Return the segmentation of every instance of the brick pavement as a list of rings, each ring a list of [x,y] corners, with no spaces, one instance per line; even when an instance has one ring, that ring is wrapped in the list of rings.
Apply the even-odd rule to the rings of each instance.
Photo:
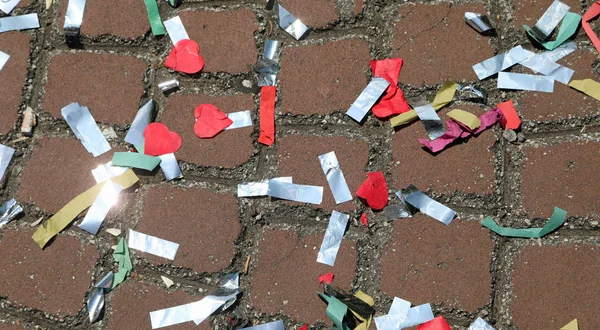
[[[67,0],[56,1],[46,12],[43,0],[22,0],[15,14],[40,13],[42,29],[0,34],[0,49],[12,56],[0,73],[0,142],[18,150],[0,189],[2,201],[15,196],[25,207],[24,216],[0,230],[0,329],[150,329],[148,312],[200,299],[214,289],[222,274],[242,270],[250,256],[249,272],[241,277],[242,298],[235,308],[255,324],[282,318],[289,330],[308,322],[312,329],[328,329],[325,306],[316,296],[319,274],[335,271],[334,284],[348,290],[363,290],[374,297],[378,316],[386,312],[395,295],[417,304],[431,302],[436,315],[444,315],[455,330],[464,330],[477,317],[483,317],[498,329],[558,329],[576,317],[582,329],[600,329],[595,307],[600,303],[598,217],[596,166],[600,153],[600,119],[597,101],[557,83],[554,94],[497,91],[494,78],[478,84],[490,94],[486,104],[457,101],[439,113],[445,121],[448,110],[461,109],[478,114],[511,97],[523,119],[524,144],[507,144],[497,127],[434,156],[422,150],[414,138],[425,135],[420,122],[395,130],[370,116],[361,127],[343,114],[370,79],[369,60],[397,56],[405,59],[399,82],[407,96],[427,95],[430,100],[443,81],[476,82],[471,65],[520,43],[528,43],[521,24],[533,25],[552,0],[455,1],[281,0],[282,4],[315,30],[298,42],[276,27],[276,12],[263,9],[263,1],[186,1],[178,10],[159,0],[163,20],[179,13],[190,36],[198,42],[207,65],[202,73],[188,76],[164,68],[160,63],[172,46],[168,37],[153,38],[142,2],[88,0],[82,28],[83,49],[71,50],[64,44],[62,29]],[[149,97],[158,102],[158,119],[183,137],[183,145],[177,156],[185,178],[164,183],[162,174],[138,172],[142,183],[124,192],[97,236],[91,236],[72,224],[42,251],[30,239],[33,221],[50,216],[71,199],[94,184],[90,170],[110,159],[110,153],[94,159],[76,139],[60,115],[60,109],[73,101],[89,107],[101,129],[112,128],[119,138],[109,140],[115,151],[130,148],[121,142],[141,103]],[[353,194],[369,171],[384,171],[391,193],[412,183],[458,211],[460,216],[447,227],[423,215],[390,223],[381,212],[371,212],[358,200],[335,206],[316,156],[334,149]],[[258,127],[225,131],[212,140],[199,140],[193,133],[193,111],[200,103],[213,103],[226,113],[249,109],[258,123],[258,90],[252,69],[267,37],[283,41],[276,110],[277,140],[272,148],[257,144]],[[84,304],[88,290],[113,264],[111,252],[118,238],[104,232],[104,228],[134,229],[180,243],[180,250],[173,262],[132,250],[133,276],[107,296],[103,320],[90,325]],[[236,184],[279,176],[292,175],[297,183],[324,185],[324,204],[314,207],[262,198],[236,199]],[[488,214],[504,225],[522,228],[543,225],[555,205],[570,212],[562,229],[539,240],[507,239],[490,233],[478,224]],[[334,268],[315,262],[331,209],[350,213],[350,223]],[[576,70],[575,79],[597,78],[596,52],[581,31],[575,40],[580,49],[559,62]],[[487,12],[496,22],[498,35],[482,37],[462,22],[463,11]],[[16,141],[23,111],[29,106],[40,119],[33,138]],[[172,77],[181,80],[181,91],[164,96],[155,85]],[[230,325],[228,314],[211,317],[200,329],[224,329]],[[592,1],[567,1],[574,10],[583,13]],[[369,229],[357,221],[363,210],[369,215]],[[172,278],[176,285],[166,289],[160,275]],[[177,329],[198,328],[186,323]]]

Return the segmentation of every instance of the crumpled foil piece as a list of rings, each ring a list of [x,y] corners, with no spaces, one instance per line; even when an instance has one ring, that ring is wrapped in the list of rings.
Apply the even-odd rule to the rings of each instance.
[[[337,204],[343,203],[352,200],[352,195],[340,167],[339,163],[335,154],[335,152],[331,152],[318,156],[322,169],[326,177],[335,200]]]
[[[262,57],[259,60],[257,64],[253,70],[259,74],[258,79],[258,86],[276,86],[276,78],[280,68],[279,65],[279,54],[280,50],[281,42],[274,40],[266,40],[265,46]]]
[[[90,323],[92,323],[96,321],[101,313],[104,306],[104,297],[105,289],[110,289],[112,286],[113,277],[113,273],[114,272],[110,271],[99,281],[93,287],[88,294],[87,305],[89,315]]]
[[[17,201],[13,198],[3,204],[0,208],[0,228],[2,227],[14,219],[14,218],[24,211],[21,205],[17,203]]]
[[[156,114],[156,104],[154,100],[150,99],[139,109],[131,125],[125,138],[125,141],[134,145],[140,146],[144,144],[144,131],[148,124],[154,121]]]
[[[434,140],[443,135],[447,131],[443,123],[433,107],[423,96],[413,98],[408,101],[411,105],[417,114],[424,126],[430,139]]]
[[[317,262],[333,266],[345,232],[349,217],[350,216],[337,211],[333,211],[326,231],[322,243],[320,250],[318,253]]]
[[[79,37],[81,25],[83,20],[83,16],[86,3],[86,0],[69,0],[66,14],[63,28],[67,42],[70,43],[75,40]]]
[[[540,40],[546,40],[552,33],[557,26],[558,26],[570,9],[570,7],[561,1],[555,0],[550,6],[530,31]]]
[[[82,143],[89,153],[96,157],[110,150],[111,148],[95,121],[88,108],[80,106],[78,103],[71,103],[60,110],[62,115],[75,135]]]
[[[298,19],[294,16],[282,6],[280,4],[278,5],[279,11],[279,26],[283,29],[297,40],[298,40],[310,29]]]
[[[487,93],[478,89],[475,85],[461,85],[459,84],[457,88],[455,96],[455,100],[467,100],[473,102],[482,103],[486,103],[487,99]]]
[[[388,81],[383,78],[376,77],[372,79],[354,102],[346,113],[349,116],[356,121],[360,123],[368,112],[379,99],[383,94],[390,84]]]
[[[544,92],[550,93],[553,92],[554,86],[554,80],[552,77],[535,75],[504,72],[500,72],[498,75],[497,88],[502,89],[522,90]]]
[[[223,276],[219,283],[219,286],[224,289],[224,294],[232,293],[239,289],[239,273],[230,273],[232,274],[227,274]],[[236,299],[230,299],[224,304],[220,308],[222,311],[227,309],[236,302]]]
[[[479,33],[484,33],[494,29],[491,24],[487,16],[483,14],[481,14],[470,12],[465,12],[464,17],[465,22]]]
[[[496,330],[491,326],[489,325],[486,321],[479,317],[469,326],[468,330]]]
[[[414,185],[410,185],[405,189],[401,190],[399,193],[402,197],[407,205],[410,205],[419,210],[423,213],[447,225],[453,220],[456,215],[456,212],[448,207],[434,200],[420,191]]]

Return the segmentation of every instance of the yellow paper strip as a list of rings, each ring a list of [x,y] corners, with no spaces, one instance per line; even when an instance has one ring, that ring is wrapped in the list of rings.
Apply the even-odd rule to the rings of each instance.
[[[577,319],[574,319],[566,325],[559,330],[578,330],[578,323]]]
[[[41,226],[36,231],[32,237],[37,244],[42,248],[55,236],[70,224],[76,217],[93,203],[99,194],[107,180],[96,185],[76,197],[68,203]],[[111,179],[110,180],[126,189],[136,183],[139,179],[131,169],[122,174]]]
[[[463,110],[457,109],[455,109],[447,113],[448,116],[453,119],[469,127],[469,129],[474,130],[480,127],[481,126],[481,122],[479,118],[473,114],[470,113]]]
[[[594,98],[597,100],[600,100],[600,83],[597,82],[591,79],[586,79],[582,80],[572,80],[569,84],[569,86]]]
[[[452,101],[454,97],[458,84],[452,81],[448,80],[441,86],[432,103],[433,108],[437,111]],[[397,116],[390,119],[392,127],[408,124],[418,119],[417,113],[412,109],[409,111],[401,114]]]
[[[363,322],[358,325],[353,329],[356,330],[365,330],[369,329],[370,326],[372,321],[373,316],[371,315],[367,321],[363,318],[357,313],[351,309],[350,310],[359,320]],[[354,296],[368,304],[368,305],[372,306],[374,305],[374,301],[372,297],[363,292],[359,290],[354,295]]]

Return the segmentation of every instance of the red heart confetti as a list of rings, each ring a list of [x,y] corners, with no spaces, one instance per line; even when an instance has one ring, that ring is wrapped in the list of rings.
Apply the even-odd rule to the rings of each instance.
[[[154,156],[160,156],[162,155],[176,152],[181,147],[182,141],[181,137],[177,133],[169,131],[166,125],[159,123],[150,123],[144,131],[144,136],[145,140],[144,145],[144,154]]]
[[[448,323],[447,322],[443,317],[444,316],[439,316],[429,321],[418,326],[417,325],[417,330],[452,330]]]
[[[200,104],[195,110],[194,115],[196,119],[196,122],[194,126],[194,131],[197,136],[201,138],[211,138],[215,136],[233,123],[231,119],[229,119],[225,113],[220,110],[215,106],[211,104]]]
[[[300,330],[308,330],[308,324],[304,324],[301,328],[297,329]]]
[[[369,225],[367,217],[367,214],[365,213],[364,212],[361,216],[360,220],[362,224],[364,224],[367,228]]]
[[[335,274],[331,272],[331,273],[324,274],[319,276],[319,283],[323,283],[324,282],[325,284],[329,284],[333,281],[334,275]]]
[[[184,73],[193,74],[201,71],[204,66],[204,60],[200,53],[199,45],[195,41],[188,39],[183,39],[178,42],[171,51],[164,64],[168,68]]]
[[[382,172],[372,172],[367,174],[368,177],[358,189],[356,195],[366,200],[367,204],[374,210],[381,210],[386,206],[388,202],[388,198],[387,185],[384,176]]]

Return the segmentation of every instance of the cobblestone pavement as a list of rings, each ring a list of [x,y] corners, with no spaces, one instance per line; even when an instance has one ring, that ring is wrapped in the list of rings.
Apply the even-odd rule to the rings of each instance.
[[[597,307],[600,303],[599,202],[596,164],[600,159],[600,139],[598,102],[557,82],[554,93],[497,91],[495,78],[478,84],[489,93],[488,104],[456,102],[442,110],[441,116],[456,107],[479,114],[504,100],[513,99],[522,118],[526,142],[517,146],[504,141],[499,126],[434,156],[422,150],[415,138],[425,136],[420,122],[396,131],[371,116],[361,127],[343,113],[370,80],[369,60],[396,57],[405,59],[399,82],[408,97],[424,93],[430,100],[444,81],[478,82],[470,66],[523,42],[531,49],[521,24],[534,24],[552,0],[445,1],[341,0],[281,0],[284,6],[313,29],[305,40],[296,41],[276,26],[276,12],[264,10],[264,0],[187,1],[176,10],[161,0],[159,6],[163,20],[179,14],[191,38],[198,42],[207,65],[202,73],[190,76],[170,71],[161,64],[172,45],[168,37],[152,37],[143,1],[88,0],[82,25],[83,49],[68,49],[61,29],[68,1],[56,0],[49,11],[42,0],[23,0],[13,14],[40,13],[41,29],[0,34],[0,49],[12,56],[0,75],[0,142],[18,150],[0,190],[2,201],[15,196],[25,207],[25,216],[2,229],[0,243],[0,329],[150,329],[149,311],[198,300],[213,289],[222,274],[243,270],[248,257],[252,257],[248,273],[241,276],[242,298],[236,309],[244,311],[252,323],[283,319],[289,330],[308,322],[315,330],[329,327],[324,305],[317,296],[319,275],[334,270],[335,284],[345,289],[362,290],[374,297],[378,316],[385,313],[396,295],[417,304],[431,302],[437,315],[444,315],[454,329],[465,329],[479,315],[499,329],[557,329],[578,317],[581,330],[600,329]],[[42,251],[32,239],[32,223],[55,212],[94,183],[89,170],[110,160],[110,153],[94,159],[87,153],[60,115],[60,108],[75,101],[90,108],[101,129],[114,128],[113,150],[127,150],[123,138],[141,103],[151,97],[159,104],[159,120],[183,137],[183,146],[177,154],[185,179],[166,183],[161,172],[138,172],[142,184],[123,193],[118,206],[112,209],[102,228],[136,229],[181,244],[173,263],[133,251],[134,274],[108,296],[101,322],[88,323],[85,297],[92,284],[114,266],[111,248],[119,239],[102,230],[95,238],[72,225]],[[356,191],[368,171],[384,171],[391,194],[411,183],[458,211],[459,217],[446,227],[423,215],[388,223],[383,213],[374,213],[356,200],[336,207],[316,156],[334,150],[352,191]],[[257,143],[258,126],[226,132],[211,140],[199,140],[192,131],[192,112],[199,103],[210,102],[227,112],[250,109],[258,119],[258,89],[252,69],[267,37],[284,41],[276,109],[277,142],[270,148]],[[238,182],[260,180],[277,176],[294,176],[294,182],[326,186],[321,208],[262,198],[238,199],[235,193]],[[570,212],[566,224],[556,232],[538,240],[501,238],[478,224],[488,214],[507,227],[542,226],[556,205]],[[332,209],[351,214],[351,223],[333,269],[314,261]],[[582,30],[576,38],[579,49],[559,62],[577,71],[573,79],[598,78],[597,54]],[[487,12],[497,27],[497,35],[482,37],[462,21],[464,11]],[[28,105],[40,116],[34,137],[16,142],[23,112]],[[156,84],[171,78],[180,79],[182,89],[165,97]],[[202,324],[200,329],[227,329],[227,315],[219,315]],[[593,1],[564,0],[581,15]],[[357,219],[364,210],[371,224],[366,229]],[[176,284],[167,290],[160,275],[173,279]],[[196,329],[192,323],[173,328]]]

